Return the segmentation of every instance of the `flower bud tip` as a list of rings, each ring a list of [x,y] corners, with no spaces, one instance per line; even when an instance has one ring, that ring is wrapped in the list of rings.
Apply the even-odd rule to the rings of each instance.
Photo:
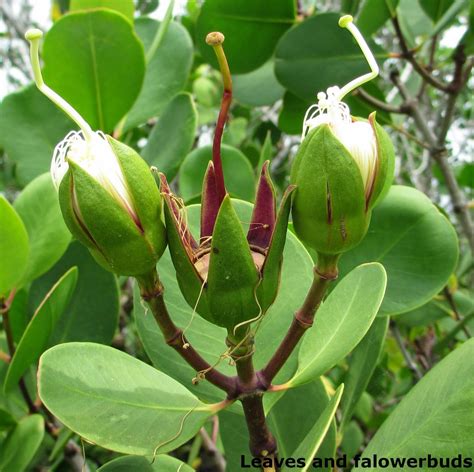
[[[353,22],[353,17],[350,15],[345,15],[340,18],[338,23],[341,28],[346,28],[349,24]]]
[[[43,33],[41,30],[34,28],[30,29],[25,33],[25,39],[29,41],[32,41],[40,39],[43,37]]]
[[[206,43],[211,46],[213,46],[218,45],[223,43],[225,39],[224,35],[220,32],[210,32],[206,37]]]

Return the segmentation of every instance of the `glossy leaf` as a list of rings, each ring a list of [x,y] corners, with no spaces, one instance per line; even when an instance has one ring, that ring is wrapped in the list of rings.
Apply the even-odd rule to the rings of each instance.
[[[236,75],[232,77],[233,82],[234,98],[236,101],[244,105],[253,107],[268,106],[273,104],[278,100],[282,98],[285,90],[276,79],[274,71],[274,63],[271,59],[257,69],[249,73],[240,75]]]
[[[432,19],[435,24],[438,21],[442,18],[444,13],[452,6],[454,0],[420,0],[420,5],[428,16]]]
[[[293,314],[300,305],[312,281],[312,260],[303,246],[292,233],[288,231],[282,269],[282,280],[278,297],[263,319],[256,335],[256,345],[255,360],[256,368],[262,368],[271,356],[283,337],[293,318]],[[196,314],[193,315],[192,310],[182,296],[176,281],[176,275],[167,250],[158,264],[158,270],[165,289],[165,300],[176,324],[185,331],[186,337],[211,365],[218,362],[218,368],[229,375],[235,375],[235,368],[219,358],[226,350],[225,339],[227,334],[225,330],[209,323]],[[136,289],[135,294],[134,313],[140,337],[148,355],[156,367],[181,382],[201,398],[216,400],[222,399],[222,393],[205,380],[194,387],[191,380],[195,377],[195,373],[180,357],[175,351],[165,344],[154,319],[143,309]],[[233,205],[246,231],[251,218],[252,207],[249,203],[233,200]],[[195,204],[187,208],[187,221],[195,235],[199,234],[200,207]],[[288,361],[277,378],[281,381],[286,380],[293,374],[296,366],[296,353]]]
[[[235,74],[243,74],[256,69],[265,63],[271,56],[279,37],[293,24],[295,17],[295,4],[293,0],[280,0],[276,2],[256,2],[252,0],[234,0],[230,2],[223,2],[219,0],[206,0],[201,10],[196,29],[196,42],[199,49],[206,62],[217,65],[213,48],[206,44],[205,39],[209,32],[218,31],[222,32],[226,38],[225,49],[231,71]]]
[[[331,424],[333,420],[340,400],[342,395],[344,386],[342,384],[336,391],[334,395],[318,419],[309,433],[301,443],[294,453],[294,457],[305,459],[305,466],[300,469],[304,472],[312,468],[312,462],[313,458],[318,451]],[[287,467],[283,467],[281,472],[286,472],[290,469]]]
[[[28,235],[24,225],[21,219],[14,209],[4,197],[0,194],[0,252],[2,260],[0,267],[0,297],[7,295],[10,290],[20,281],[28,265],[29,247]]]
[[[122,14],[109,10],[99,10],[71,13],[60,18],[49,31],[45,38],[43,52],[45,82],[60,95],[75,107],[78,111],[94,129],[110,132],[130,108],[139,94],[145,72],[145,62],[143,48],[130,23]]]
[[[50,338],[56,327],[56,325],[68,304],[72,296],[76,286],[78,276],[78,272],[76,268],[70,268],[58,281],[48,293],[37,309],[25,331],[10,362],[4,385],[4,389],[7,393],[16,385],[31,364],[37,361],[42,353],[46,350]]]
[[[328,394],[322,380],[318,379],[299,388],[286,391],[273,407],[268,415],[269,427],[277,438],[280,457],[291,457],[296,458],[305,457],[304,452],[300,449],[302,445],[312,433],[314,440],[319,439],[323,440],[318,451],[312,454],[321,459],[334,457],[336,452],[336,431],[335,424],[329,426],[325,432],[323,426],[319,421],[325,414],[330,402]],[[322,467],[318,469],[327,472],[331,472],[331,467]],[[320,424],[321,428],[313,431],[316,423]],[[269,394],[266,396],[271,397],[276,394]],[[333,419],[328,419],[329,424]]]
[[[24,223],[29,237],[31,252],[27,267],[22,279],[22,283],[27,283],[35,279],[51,268],[62,256],[70,243],[71,235],[65,224],[59,207],[58,194],[52,182],[50,174],[46,173],[38,177],[26,187],[15,201],[14,206]]]
[[[0,409],[0,432],[2,432],[10,429],[17,424],[17,422],[10,412],[1,408]]]
[[[374,453],[380,457],[397,459],[426,457],[428,451],[434,457],[455,457],[459,454],[469,458],[474,448],[474,438],[471,433],[474,422],[474,340],[471,339],[458,348],[427,373],[425,377],[410,391],[380,428],[370,442],[364,452],[363,457],[371,457]],[[417,470],[427,471],[432,469],[425,463],[418,465]],[[364,467],[363,470],[379,470],[374,467]],[[399,468],[404,466],[400,463]]]
[[[398,0],[365,0],[361,7],[357,16],[356,23],[363,35],[369,37],[379,30],[390,18],[396,16],[396,8],[398,4]]]
[[[427,302],[444,287],[455,267],[458,256],[458,244],[455,230],[447,219],[431,202],[424,194],[412,188],[401,186],[393,186],[384,200],[374,209],[370,226],[367,235],[360,245],[342,256],[339,266],[340,273],[345,274],[358,265],[364,262],[378,261],[386,268],[388,280],[387,291],[380,312],[382,316],[403,313],[416,308]]]
[[[184,158],[190,152],[194,142],[197,125],[197,113],[192,96],[186,93],[182,93],[177,95],[165,108],[157,123],[153,128],[148,138],[148,141],[141,153],[142,157],[151,165],[156,167],[160,172],[164,173],[169,181],[175,177]]]
[[[323,13],[314,16],[304,21],[287,32],[278,43],[275,54],[275,67],[277,79],[291,92],[304,100],[314,102],[318,91],[325,91],[328,87],[336,85],[342,87],[351,80],[369,71],[367,62],[356,43],[348,32],[338,26],[339,15],[335,13]],[[385,55],[379,48],[371,47],[379,63],[384,59]]]
[[[0,470],[7,472],[23,472],[28,466],[35,455],[42,441],[44,434],[44,422],[42,416],[38,414],[24,417],[17,425],[2,444],[0,451]]]
[[[74,12],[80,10],[89,10],[99,8],[105,8],[114,10],[122,14],[131,22],[133,22],[134,10],[134,4],[133,0],[119,0],[121,1],[113,0],[70,0],[69,11]]]
[[[107,463],[98,469],[98,472],[170,472],[192,472],[194,469],[176,458],[166,455],[159,455],[152,460],[139,456],[125,456],[117,458]]]
[[[255,179],[253,170],[248,160],[242,152],[227,145],[222,145],[222,160],[227,191],[234,197],[252,201],[255,194]],[[187,201],[200,197],[201,192],[202,181],[206,171],[208,163],[212,158],[212,146],[205,146],[194,150],[186,157],[182,164],[179,176],[179,181],[180,195]]]
[[[44,404],[61,422],[87,440],[109,449],[127,454],[152,455],[172,450],[194,436],[207,418],[216,412],[216,406],[203,404],[180,384],[161,372],[121,351],[103,345],[88,343],[66,343],[51,348],[42,355],[38,374],[39,394]]]
[[[193,49],[192,41],[186,29],[181,25],[175,22],[171,22],[162,40],[147,65],[144,81],[139,95],[127,117],[125,125],[125,131],[145,122],[152,117],[159,116],[174,95],[184,89],[192,65]],[[135,25],[136,30],[144,46],[147,55],[150,54],[150,48],[152,44],[160,23],[149,18],[141,18],[136,20]]]
[[[313,327],[308,332],[303,339],[298,358],[298,370],[289,383],[292,387],[303,384],[320,376],[344,358],[361,340],[369,329],[383,300],[387,279],[383,266],[377,263],[360,265],[348,274],[334,289],[318,310]]]
[[[384,318],[376,318],[371,327],[363,339],[357,346],[352,353],[348,363],[348,369],[344,379],[344,383],[345,387],[341,402],[342,415],[341,420],[341,428],[344,428],[350,420],[357,404],[368,384],[377,365],[378,360],[383,348],[386,334],[389,322],[389,317]]]
[[[32,284],[29,303],[32,312],[37,307],[56,281],[70,268],[76,266],[79,272],[78,282],[74,294],[63,315],[59,321],[50,339],[50,345],[72,341],[92,341],[106,344],[110,343],[117,327],[119,306],[119,292],[115,276],[98,265],[84,246],[77,242],[73,242],[64,255],[53,268]]]
[[[54,148],[75,126],[68,118],[33,85],[28,86],[5,97],[0,105],[0,143],[16,166],[15,174],[19,184],[23,186],[41,174],[49,170]]]

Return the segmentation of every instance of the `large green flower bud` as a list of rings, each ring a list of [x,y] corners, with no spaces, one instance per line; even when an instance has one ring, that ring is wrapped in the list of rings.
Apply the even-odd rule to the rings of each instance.
[[[72,132],[57,147],[54,154],[51,169],[53,179],[59,191],[60,206],[66,223],[73,235],[88,247],[97,261],[107,269],[118,274],[129,275],[141,275],[153,269],[166,246],[165,228],[161,219],[162,209],[160,193],[154,178],[144,160],[131,148],[101,133],[95,133],[85,138],[81,132]]]
[[[32,28],[24,35],[30,43],[30,55],[34,78],[38,89],[67,114],[77,124],[81,131],[69,133],[55,149],[51,166],[52,178],[59,192],[60,206],[67,225],[74,236],[87,246],[96,260],[107,269],[118,274],[140,276],[153,270],[166,245],[166,235],[162,217],[161,197],[153,175],[145,162],[133,149],[99,132],[94,132],[81,115],[68,103],[44,83],[39,62],[39,42],[42,37],[42,31]]]
[[[371,114],[369,121],[355,120],[342,120],[334,125],[325,123],[318,124],[308,132],[296,156],[292,169],[291,180],[297,187],[292,207],[294,227],[297,234],[306,244],[322,254],[338,254],[350,249],[359,243],[366,234],[370,220],[371,210],[390,183],[393,176],[393,146],[387,134],[375,121],[375,114]]]
[[[320,256],[341,254],[358,244],[366,234],[370,221],[371,211],[390,186],[394,170],[394,150],[388,135],[376,122],[374,112],[367,120],[352,118],[348,107],[341,99],[356,88],[377,76],[379,71],[376,61],[367,44],[350,16],[346,15],[339,20],[339,25],[349,30],[359,45],[370,66],[371,72],[351,81],[341,89],[336,86],[318,94],[318,103],[308,108],[303,125],[303,140],[292,167],[291,181],[296,187],[292,210],[295,231],[301,240],[318,252]]]

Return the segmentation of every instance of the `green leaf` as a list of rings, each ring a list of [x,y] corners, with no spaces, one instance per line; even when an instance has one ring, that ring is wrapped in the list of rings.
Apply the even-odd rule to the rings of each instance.
[[[222,161],[227,190],[232,196],[246,200],[252,201],[255,194],[255,178],[253,170],[248,160],[240,150],[223,144],[222,149]],[[202,183],[207,167],[208,163],[212,158],[212,146],[208,145],[194,150],[185,158],[181,167],[179,177],[179,187],[181,196],[187,201],[195,199],[200,196],[202,189]]]
[[[148,63],[144,80],[140,93],[126,119],[125,130],[128,130],[138,125],[146,122],[149,118],[160,115],[173,96],[184,89],[190,72],[193,56],[193,45],[188,33],[183,26],[175,22],[171,22],[161,42]],[[138,34],[144,45],[145,50],[148,54],[160,24],[156,21],[149,18],[141,18],[136,20],[135,27]]]
[[[360,245],[343,255],[339,264],[340,273],[345,274],[363,262],[379,261],[386,268],[388,280],[387,291],[380,311],[382,315],[400,314],[414,309],[426,303],[444,287],[455,268],[458,256],[458,244],[455,230],[444,215],[440,212],[424,194],[410,187],[392,186],[386,198],[374,209],[370,226],[367,235]]]
[[[257,171],[257,173],[261,170],[264,164],[267,160],[270,161],[272,160],[272,154],[273,150],[271,137],[271,133],[272,132],[268,131],[265,138],[264,142],[261,148],[258,163],[256,167]]]
[[[339,13],[323,13],[314,16],[304,21],[285,33],[278,43],[275,55],[275,68],[277,79],[292,93],[304,100],[314,102],[318,91],[325,91],[328,87],[337,85],[341,87],[353,79],[369,71],[369,67],[365,58],[349,32],[338,26]],[[379,63],[387,56],[379,47],[371,46],[372,50]]]
[[[452,5],[454,3],[453,0],[419,0],[420,5],[427,15],[432,19],[435,24],[441,19],[444,14]]]
[[[0,469],[4,472],[24,472],[33,458],[41,443],[44,435],[44,422],[41,415],[35,414],[22,419],[2,444],[0,451]]]
[[[75,125],[48,99],[34,85],[30,85],[5,97],[0,105],[0,144],[5,150],[9,157],[15,164],[15,176],[21,186],[25,185],[39,175],[49,170],[54,148]]]
[[[109,133],[130,108],[139,94],[145,72],[145,59],[142,45],[131,24],[124,16],[111,10],[100,10],[72,13],[59,18],[45,37],[43,52],[45,82],[55,91],[76,108],[93,129],[98,129]]]
[[[89,10],[99,8],[105,8],[113,10],[118,12],[124,15],[129,21],[133,23],[134,11],[134,4],[133,0],[119,0],[121,1],[113,0],[70,0],[69,11],[74,12],[80,10]]]
[[[313,427],[325,413],[330,400],[322,379],[318,379],[299,388],[286,391],[271,410],[268,416],[269,427],[276,436],[280,456],[297,458],[304,457],[299,448],[312,433],[314,439],[324,439],[320,446],[316,458],[333,458],[336,451],[336,431],[335,424],[329,427],[328,431],[324,432],[319,428],[314,435]],[[317,470],[328,472],[333,470],[329,467],[321,467]],[[272,396],[276,394],[268,394]]]
[[[182,93],[175,96],[173,100],[167,105],[157,123],[153,128],[149,135],[147,144],[143,149],[141,155],[149,164],[157,167],[160,172],[164,173],[169,181],[175,177],[184,158],[190,152],[194,142],[197,124],[197,113],[192,96],[186,93]]]
[[[300,385],[319,377],[345,357],[361,340],[369,329],[383,300],[387,280],[383,266],[377,263],[360,265],[348,274],[334,289],[318,310],[313,328],[307,333],[303,339],[298,358],[298,369],[294,377],[289,382],[289,386],[294,387]]]
[[[60,319],[50,339],[50,345],[71,341],[91,341],[107,344],[111,342],[117,326],[119,307],[119,293],[116,279],[114,275],[100,267],[92,257],[87,249],[78,242],[73,242],[58,263],[48,272],[34,282],[31,287],[29,305],[33,310],[37,307],[62,274],[72,267],[77,266],[79,273],[78,282],[74,294],[63,315]]]
[[[342,414],[341,421],[341,430],[349,423],[356,406],[359,400],[366,388],[378,363],[379,357],[382,351],[389,322],[389,317],[384,318],[376,318],[371,327],[363,339],[354,350],[349,360],[347,373],[344,378],[344,393],[341,403]]]
[[[136,456],[126,456],[117,458],[99,468],[98,472],[169,472],[192,472],[194,469],[176,458],[166,455],[159,455],[151,461],[144,457]]]
[[[356,20],[356,24],[364,36],[369,37],[375,33],[392,17],[396,16],[396,8],[398,4],[398,0],[365,0],[360,9]]]
[[[288,231],[283,261],[280,290],[276,300],[263,319],[256,335],[256,351],[254,357],[257,370],[262,368],[277,347],[293,319],[293,314],[301,304],[311,283],[313,264],[311,258],[301,243],[292,233]],[[211,365],[219,362],[218,368],[228,375],[235,375],[235,368],[219,358],[227,349],[225,344],[226,330],[208,322],[193,312],[183,297],[177,284],[175,271],[167,250],[158,263],[158,271],[165,288],[165,300],[176,324],[185,331],[186,337]],[[194,387],[191,381],[196,375],[194,370],[187,365],[175,351],[166,345],[153,317],[146,312],[140,302],[138,290],[135,290],[134,314],[139,334],[148,355],[156,367],[179,381],[201,398],[216,400],[222,399],[222,392],[205,380]],[[251,219],[252,205],[246,202],[233,200],[234,207],[246,231]],[[200,208],[197,204],[187,207],[187,221],[194,234],[198,234],[200,222]],[[287,380],[293,373],[296,366],[296,352],[285,365],[276,380]]]
[[[287,134],[298,135],[302,133],[303,121],[305,114],[311,103],[306,101],[287,91],[283,98],[283,104],[278,119],[278,127]]]
[[[2,408],[0,408],[0,433],[2,432],[10,429],[17,424],[17,422],[10,412]]]
[[[433,34],[433,25],[431,20],[423,10],[418,1],[408,0],[400,0],[397,9],[397,17],[399,21],[402,32],[409,47],[417,47],[417,39],[420,37],[428,37]]]
[[[273,104],[278,100],[282,98],[285,91],[276,79],[274,71],[274,62],[270,60],[256,70],[246,74],[240,75],[236,75],[232,77],[233,82],[234,98],[237,102],[247,106],[254,107],[269,106]]]
[[[252,0],[235,0],[229,2],[218,0],[206,0],[202,8],[197,24],[197,34],[196,43],[202,55],[206,61],[216,67],[217,63],[213,49],[205,41],[207,34],[214,31],[221,31],[226,38],[224,47],[229,64],[231,72],[235,74],[243,74],[259,68],[271,57],[278,39],[293,23],[295,19],[295,2],[291,0],[280,0],[276,2],[256,2]]]
[[[4,197],[0,194],[0,252],[2,259],[0,267],[0,297],[7,295],[10,290],[20,281],[25,271],[28,264],[29,248],[28,234],[22,221],[14,209]]]
[[[342,383],[336,391],[333,397],[317,421],[312,429],[294,453],[294,457],[299,458],[304,458],[306,465],[300,469],[305,472],[312,467],[312,460],[314,456],[318,451],[335,415],[338,405],[342,395],[344,387]],[[290,469],[287,467],[283,467],[281,472],[286,472]]]
[[[66,250],[71,240],[71,235],[64,222],[59,206],[58,195],[49,173],[36,178],[24,189],[14,203],[14,207],[23,220],[29,237],[31,253],[25,273],[22,278],[22,283],[27,283],[35,279],[47,271],[59,260]]]
[[[13,357],[9,365],[4,385],[4,389],[7,393],[15,387],[30,365],[37,361],[48,346],[48,342],[54,330],[59,319],[63,313],[69,302],[75,289],[78,276],[77,268],[70,268],[58,281],[48,293],[36,311],[25,331],[20,341]]]
[[[206,419],[217,411],[219,407],[202,403],[184,387],[173,379],[125,353],[103,345],[88,343],[66,343],[51,348],[42,355],[38,374],[39,394],[46,407],[65,425],[87,440],[108,449],[127,454],[152,455],[169,451],[184,443],[195,435]]]
[[[474,437],[471,432],[474,421],[474,340],[471,339],[451,353],[430,371],[405,397],[377,432],[364,451],[363,458],[376,454],[381,457],[399,461],[408,458],[426,457],[428,451],[434,457],[456,457],[460,454],[465,457],[471,457],[474,446]],[[423,471],[434,470],[425,463],[418,464],[417,470]],[[363,467],[363,470],[377,471],[378,467]],[[405,469],[404,464],[399,463],[398,468]]]

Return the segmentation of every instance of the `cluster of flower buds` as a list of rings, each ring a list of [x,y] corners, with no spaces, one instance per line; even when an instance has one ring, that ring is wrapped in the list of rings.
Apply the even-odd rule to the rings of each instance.
[[[302,142],[292,167],[291,182],[297,187],[292,208],[294,227],[299,238],[321,255],[338,255],[352,248],[360,242],[366,234],[370,220],[371,210],[390,185],[393,177],[394,151],[390,139],[384,130],[376,122],[374,112],[367,120],[351,117],[349,107],[340,100],[355,88],[377,76],[379,71],[376,61],[363,37],[352,22],[352,16],[341,17],[339,25],[346,28],[353,34],[369,64],[371,72],[352,81],[341,89],[336,86],[318,94],[318,103],[307,110],[303,125]]]
[[[172,193],[164,175],[160,174],[161,190],[164,200],[164,226],[160,191],[148,166],[133,149],[99,132],[94,132],[77,111],[43,82],[39,65],[38,44],[42,34],[39,30],[30,30],[26,36],[30,43],[34,75],[38,88],[74,120],[82,131],[69,133],[55,149],[51,169],[52,178],[59,192],[60,204],[65,221],[73,235],[88,247],[98,262],[114,273],[140,277],[153,271],[168,241],[180,288],[189,305],[207,320],[225,328],[235,336],[237,329],[257,319],[266,312],[277,296],[289,215],[291,206],[295,231],[300,239],[318,252],[320,258],[337,255],[355,246],[366,234],[372,209],[390,184],[393,171],[393,149],[389,137],[376,122],[374,113],[367,120],[351,118],[349,108],[341,100],[346,94],[378,74],[378,67],[370,50],[349,16],[340,19],[340,25],[349,29],[359,44],[372,71],[341,88],[332,87],[318,95],[318,103],[309,109],[304,120],[302,142],[292,167],[291,182],[277,211],[275,192],[266,162],[262,169],[249,230],[245,233],[225,187],[220,156],[220,140],[224,123],[216,132],[219,150],[209,164],[203,183],[200,240],[196,241],[186,224],[185,209],[180,200]],[[219,33],[211,33],[208,42],[215,47],[220,66],[225,68],[224,87],[231,90],[230,74],[221,46],[224,37]],[[230,104],[231,93],[225,106]]]

